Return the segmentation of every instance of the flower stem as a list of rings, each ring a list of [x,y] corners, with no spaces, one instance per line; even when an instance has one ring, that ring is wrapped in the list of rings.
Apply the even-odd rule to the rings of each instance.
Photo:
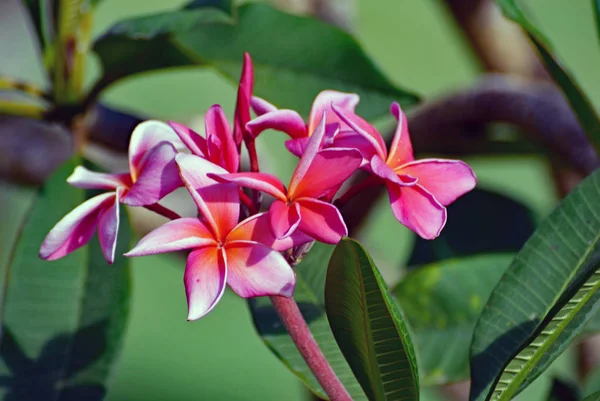
[[[244,142],[248,151],[250,162],[250,172],[258,172],[260,171],[256,146],[254,138],[247,138]],[[251,190],[252,197],[252,201],[255,206],[256,210],[260,210],[260,208],[262,201],[262,195],[260,191],[256,190]]]
[[[352,399],[329,364],[311,333],[294,299],[280,296],[271,296],[270,298],[273,305],[282,322],[303,358],[306,362],[325,392],[329,397],[331,401],[352,401]]]
[[[154,204],[145,206],[143,207],[165,217],[171,220],[175,220],[180,218],[182,217],[175,212],[157,203]]]

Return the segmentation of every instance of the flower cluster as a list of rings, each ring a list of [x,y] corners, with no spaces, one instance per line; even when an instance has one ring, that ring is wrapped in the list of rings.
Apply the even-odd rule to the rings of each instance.
[[[126,256],[138,256],[185,250],[189,251],[184,280],[188,303],[188,319],[198,319],[211,311],[221,297],[227,285],[243,298],[270,295],[292,296],[296,277],[282,253],[315,240],[334,245],[349,233],[337,206],[371,185],[386,184],[395,218],[424,238],[432,239],[438,236],[446,221],[446,206],[475,186],[476,180],[472,170],[462,161],[436,159],[414,160],[406,119],[398,104],[393,103],[390,110],[399,122],[389,150],[379,132],[354,112],[359,100],[358,95],[325,90],[315,98],[307,124],[296,111],[279,109],[262,99],[252,96],[253,76],[251,58],[246,54],[238,92],[233,131],[220,105],[211,106],[206,115],[204,137],[183,125],[173,122],[146,121],[134,128],[129,149],[129,172],[122,174],[104,174],[77,167],[67,181],[76,187],[109,191],[88,200],[60,220],[50,232],[41,246],[40,257],[51,260],[65,256],[87,243],[96,230],[106,260],[110,263],[114,261],[119,221],[119,204],[144,207],[167,216],[173,220],[146,235]],[[276,176],[259,171],[254,141],[259,134],[268,129],[282,131],[291,137],[286,143],[287,150],[300,158],[287,188]],[[198,209],[197,217],[180,217],[157,202],[182,185],[186,188]],[[359,168],[371,174],[366,181],[338,195],[343,184]],[[240,171],[240,155],[242,144],[249,150],[251,172]],[[274,198],[266,212],[261,212],[260,191]],[[258,117],[251,120],[251,108]]]

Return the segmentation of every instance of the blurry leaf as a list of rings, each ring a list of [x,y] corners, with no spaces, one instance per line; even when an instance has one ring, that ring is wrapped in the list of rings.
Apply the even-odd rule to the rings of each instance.
[[[596,26],[599,38],[600,36],[600,0],[592,0],[593,8],[594,6],[594,11]]]
[[[54,37],[54,30],[53,28],[56,24],[56,12],[59,2],[51,0],[21,0],[28,13],[40,47],[43,53],[47,47],[51,45]]]
[[[554,378],[552,384],[549,395],[548,396],[547,401],[579,401],[581,398],[579,393],[580,393],[578,386],[576,384],[556,378]]]
[[[527,368],[532,370],[525,382],[530,382],[554,360],[591,317],[595,306],[594,292],[599,275],[591,275],[597,270],[600,257],[600,213],[595,209],[600,202],[600,170],[595,172],[576,187],[542,223],[515,258],[492,293],[476,325],[471,348],[471,400],[484,400],[503,372],[514,379],[513,364],[533,364]],[[530,354],[517,354],[529,344]],[[516,361],[509,362],[517,355]],[[590,298],[590,304],[584,304]]]
[[[410,268],[446,259],[485,253],[517,252],[533,232],[535,228],[534,214],[527,206],[505,195],[480,188],[476,188],[458,199],[448,207],[448,221],[439,237],[434,240],[427,240],[417,237],[408,264]]]
[[[581,401],[599,401],[600,399],[600,392],[598,392],[586,397]]]
[[[585,380],[585,384],[584,391],[585,395],[590,395],[596,393],[600,393],[600,366],[597,366],[595,371],[589,375],[589,377]]]
[[[414,350],[408,330],[400,309],[392,298],[384,281],[369,255],[359,243],[351,239],[344,239],[336,246],[329,263],[325,286],[325,305],[328,319],[336,340],[356,377],[370,400],[419,400],[419,381],[417,365]]]
[[[419,361],[419,376],[423,385],[439,385],[469,379],[469,348],[475,324],[490,294],[512,259],[511,254],[487,254],[447,260],[420,267],[406,275],[393,291],[411,327]]]
[[[545,37],[528,18],[518,4],[518,0],[496,0],[506,17],[507,17],[521,26],[529,36],[539,53],[548,71],[556,83],[561,88],[587,134],[589,139],[593,143],[597,150],[600,150],[600,120],[592,104],[571,75],[561,64],[559,60],[554,56],[549,42]]]
[[[324,303],[324,287],[327,264],[334,247],[316,242],[312,249],[296,269],[297,280],[294,297],[313,335],[333,369],[354,400],[358,401],[367,399],[362,389],[343,356],[333,336],[327,320]],[[286,366],[307,385],[310,390],[323,399],[328,399],[321,387],[308,367],[282,324],[277,314],[268,298],[256,298],[248,300],[255,326],[263,341]]]
[[[234,4],[232,0],[193,0],[184,6],[184,9],[191,9],[207,7],[212,7],[220,10],[230,15],[233,13]]]
[[[74,163],[68,162],[43,187],[19,238],[14,256],[10,265],[9,279],[4,308],[4,336],[0,345],[0,398],[15,401],[55,400],[62,401],[89,400],[94,401],[103,399],[112,370],[121,346],[128,312],[130,289],[130,278],[127,260],[119,256],[111,267],[104,260],[97,238],[92,238],[89,245],[60,260],[49,262],[38,259],[39,247],[50,228],[62,217],[85,199],[85,192],[66,184],[65,179],[73,171]],[[122,212],[117,255],[121,254],[128,248],[130,235],[126,214]]]

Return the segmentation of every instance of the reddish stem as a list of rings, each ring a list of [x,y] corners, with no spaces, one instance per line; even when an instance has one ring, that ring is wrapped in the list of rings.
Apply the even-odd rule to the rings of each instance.
[[[338,208],[342,207],[355,196],[362,192],[368,188],[381,184],[381,180],[374,176],[371,176],[367,178],[349,188],[344,194],[334,201],[334,203]]]
[[[303,358],[306,362],[325,392],[329,397],[331,401],[352,401],[352,399],[329,364],[311,333],[294,299],[280,296],[270,296],[271,301],[282,322]]]
[[[144,205],[145,208],[165,217],[171,220],[175,220],[180,218],[182,217],[173,211],[157,203],[154,204],[145,206]]]
[[[250,215],[251,216],[259,212],[255,204],[249,196],[241,189],[239,191],[240,200],[248,209],[248,211]]]
[[[250,172],[258,172],[260,171],[256,146],[254,138],[249,137],[244,140],[249,155],[250,165]],[[260,208],[262,201],[262,196],[259,190],[251,190],[252,197],[251,198],[256,210],[260,210]]]

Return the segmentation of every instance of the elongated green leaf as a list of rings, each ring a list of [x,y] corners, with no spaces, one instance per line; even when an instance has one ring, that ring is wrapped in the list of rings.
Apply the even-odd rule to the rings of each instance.
[[[409,332],[399,307],[390,296],[387,286],[370,257],[358,242],[350,239],[344,239],[337,245],[329,263],[325,287],[325,305],[329,321],[336,340],[355,375],[370,400],[419,400],[419,382],[417,365],[413,347]]]
[[[313,335],[327,359],[347,390],[355,401],[368,400],[343,356],[333,336],[326,316],[324,304],[324,287],[328,261],[333,250],[332,246],[316,243],[306,257],[296,268],[297,279],[294,297]],[[249,304],[256,329],[265,343],[288,368],[305,383],[308,388],[321,398],[327,399],[326,395],[305,362],[283,326],[272,305],[268,298],[257,298],[249,300]]]
[[[4,334],[0,347],[0,398],[16,401],[55,400],[64,401],[104,399],[107,384],[121,345],[128,309],[130,288],[128,263],[125,258],[119,256],[112,267],[104,261],[97,238],[92,238],[90,245],[54,262],[43,261],[38,258],[39,247],[49,229],[62,217],[85,199],[85,191],[68,186],[65,181],[75,165],[69,161],[50,179],[40,193],[19,239],[10,267],[5,303]],[[129,233],[126,215],[122,212],[117,255],[121,255],[129,245]]]
[[[519,5],[517,0],[496,0],[504,13],[507,17],[520,25],[529,36],[539,53],[551,76],[562,90],[577,116],[579,121],[586,132],[591,142],[595,145],[596,149],[600,149],[600,120],[592,104],[585,94],[577,84],[571,74],[563,67],[558,59],[553,53],[549,42],[528,18]]]
[[[513,254],[491,254],[451,259],[420,267],[407,275],[397,286],[393,292],[402,308],[413,332],[413,338],[419,359],[419,372],[420,380],[423,385],[438,385],[467,379],[469,375],[469,347],[476,322],[490,294],[512,259]]]
[[[594,9],[595,21],[599,38],[600,38],[600,0],[592,0],[592,4]]]
[[[540,226],[517,255],[492,293],[477,323],[471,346],[471,400],[484,400],[509,362],[532,340],[555,305],[572,285],[583,282],[596,270],[600,255],[600,213],[596,209],[600,201],[600,171],[596,171],[569,194]],[[569,339],[581,329],[573,317],[574,328],[568,330],[560,329],[566,336],[552,339],[554,352],[548,354],[533,374],[537,375],[555,357]],[[586,311],[584,320],[589,318]]]

